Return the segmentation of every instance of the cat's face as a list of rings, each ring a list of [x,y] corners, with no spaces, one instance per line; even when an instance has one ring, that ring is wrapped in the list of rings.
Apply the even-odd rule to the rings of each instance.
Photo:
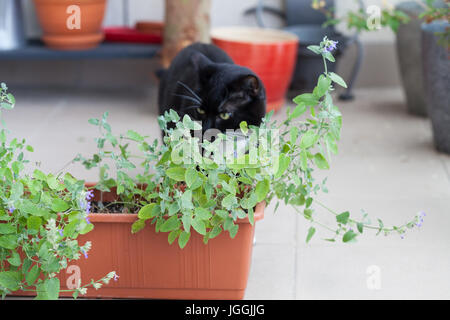
[[[261,121],[265,114],[265,106],[266,102],[265,91],[262,83],[256,75],[250,70],[246,68],[232,64],[218,63],[212,63],[208,60],[199,63],[198,81],[195,90],[197,97],[197,102],[187,108],[184,113],[190,114],[191,118],[202,122],[203,132],[209,129],[217,129],[224,132],[228,129],[238,129],[241,122],[246,121],[248,125],[260,125]]]

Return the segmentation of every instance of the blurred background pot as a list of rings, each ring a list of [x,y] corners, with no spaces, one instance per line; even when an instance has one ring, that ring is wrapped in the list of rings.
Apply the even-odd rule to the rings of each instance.
[[[422,46],[424,83],[428,112],[431,119],[435,146],[437,150],[450,154],[450,102],[449,98],[450,78],[449,41],[448,37],[443,37],[440,33],[448,32],[450,25],[447,21],[435,21],[429,24],[422,24]]]
[[[21,1],[11,0],[0,0],[0,50],[10,50],[17,49],[25,45],[25,37],[22,22],[22,8]]]
[[[34,2],[39,20],[44,33],[42,39],[46,45],[54,49],[65,50],[82,50],[96,47],[104,38],[101,28],[105,12],[106,0],[34,0]],[[79,13],[79,28],[73,26],[76,22],[78,11]]]
[[[425,99],[425,93],[422,69],[422,51],[421,40],[421,21],[418,16],[425,11],[424,6],[415,1],[406,1],[398,4],[396,9],[405,13],[410,17],[410,21],[405,24],[400,24],[396,37],[397,58],[399,66],[402,84],[406,99],[408,112],[420,116],[427,116],[427,107]],[[445,3],[439,0],[434,2],[433,6],[438,7],[444,7]]]
[[[211,34],[212,42],[219,47],[228,53],[235,63],[249,68],[257,74],[264,84],[266,90],[267,102],[267,111],[275,110],[276,111],[284,105],[287,91],[291,81],[296,61],[299,41],[295,34],[274,29],[268,29],[245,27],[225,27],[212,30]]]
[[[419,45],[421,41],[421,22],[418,17],[424,10],[423,6],[414,1],[406,1],[397,5],[396,9],[403,12],[409,16],[411,20],[406,24],[401,24],[396,35],[396,42],[397,56],[403,88],[406,99],[408,111],[412,114],[423,116],[427,116],[427,111],[423,81],[422,68],[422,47]]]

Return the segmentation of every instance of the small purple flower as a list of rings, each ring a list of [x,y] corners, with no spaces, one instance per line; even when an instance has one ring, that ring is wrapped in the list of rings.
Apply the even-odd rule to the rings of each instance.
[[[116,281],[118,280],[119,276],[116,274],[114,274],[113,280]]]
[[[90,219],[89,221],[89,217],[86,217],[85,220],[87,224],[91,224]]]
[[[86,200],[91,201],[94,196],[94,192],[95,191],[91,190],[87,192],[86,195]]]
[[[80,249],[83,254],[84,254],[86,260],[88,258],[88,254],[87,253],[84,249]]]
[[[419,222],[416,223],[416,226],[420,228],[422,225],[424,221],[424,217],[426,216],[426,213],[422,211],[423,212],[420,212],[418,217],[419,221]]]
[[[15,210],[15,209],[14,205],[11,205],[8,209],[8,211],[11,215]]]
[[[90,213],[91,207],[91,203],[89,202],[87,202],[86,206],[85,210],[86,208],[86,213]]]
[[[63,237],[63,229],[61,228],[59,229],[58,229],[60,236]]]
[[[337,48],[338,41],[328,40],[325,43],[325,45],[323,49],[324,49],[324,52],[331,52]]]

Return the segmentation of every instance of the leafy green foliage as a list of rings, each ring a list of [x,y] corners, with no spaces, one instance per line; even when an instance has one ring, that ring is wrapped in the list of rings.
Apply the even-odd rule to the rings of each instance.
[[[337,216],[335,229],[324,225],[316,218],[314,204],[319,191],[326,190],[325,182],[316,182],[313,174],[316,169],[326,170],[330,169],[330,154],[337,154],[342,122],[342,115],[332,99],[335,84],[346,87],[345,81],[337,74],[327,71],[327,61],[335,61],[332,52],[337,43],[325,37],[319,45],[308,47],[311,51],[322,56],[325,70],[319,78],[313,92],[301,94],[293,100],[296,105],[292,110],[288,108],[286,120],[279,123],[272,120],[272,112],[267,114],[259,127],[249,126],[244,122],[240,124],[240,130],[232,134],[218,134],[213,141],[204,140],[193,132],[201,130],[201,125],[195,122],[186,114],[182,119],[175,111],[171,110],[158,118],[158,122],[164,133],[163,143],[159,144],[157,139],[150,142],[148,137],[129,130],[126,134],[114,135],[107,121],[107,113],[100,119],[90,119],[90,123],[98,127],[101,136],[97,138],[98,152],[89,158],[79,155],[75,160],[83,163],[87,169],[99,167],[100,178],[96,188],[101,191],[117,190],[118,198],[117,202],[127,207],[129,212],[138,212],[138,219],[132,226],[132,233],[138,232],[148,225],[154,225],[156,232],[168,232],[168,242],[172,245],[177,240],[181,249],[186,246],[193,231],[201,235],[205,243],[224,232],[235,238],[239,228],[238,219],[248,218],[253,225],[256,204],[262,201],[269,203],[273,200],[287,204],[291,205],[311,223],[323,226],[334,234],[333,242],[339,234],[344,234],[342,241],[351,243],[364,228],[376,228],[368,223],[354,220],[348,211],[340,215],[328,210]],[[130,170],[140,166],[144,172],[132,177]],[[311,227],[306,238],[309,242],[317,229]],[[132,143],[139,153],[129,152]],[[384,227],[375,227],[385,232],[391,231]],[[359,233],[349,232],[353,226]],[[405,230],[400,226],[396,231],[400,233]],[[109,166],[112,159],[114,169]]]
[[[33,148],[27,145],[25,140],[14,138],[8,141],[8,132],[3,126],[0,131],[0,294],[3,298],[6,294],[19,290],[37,291],[37,298],[57,299],[60,291],[60,284],[56,275],[68,266],[71,261],[79,259],[82,252],[87,253],[91,246],[90,241],[81,246],[76,239],[79,234],[91,229],[86,219],[87,215],[87,191],[84,186],[84,182],[76,179],[69,174],[58,176],[47,174],[37,169],[30,175],[24,174],[24,169],[30,164],[25,156],[27,152],[33,152]],[[7,86],[2,83],[0,87],[0,109],[11,110],[14,106],[15,100],[11,93],[7,93]]]

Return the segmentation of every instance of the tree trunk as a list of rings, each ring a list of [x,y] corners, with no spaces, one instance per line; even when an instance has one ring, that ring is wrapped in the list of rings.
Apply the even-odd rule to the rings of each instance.
[[[210,43],[210,14],[211,0],[165,0],[165,18],[164,39],[162,53],[162,65],[167,68],[172,60],[180,50],[194,42],[201,42]]]

